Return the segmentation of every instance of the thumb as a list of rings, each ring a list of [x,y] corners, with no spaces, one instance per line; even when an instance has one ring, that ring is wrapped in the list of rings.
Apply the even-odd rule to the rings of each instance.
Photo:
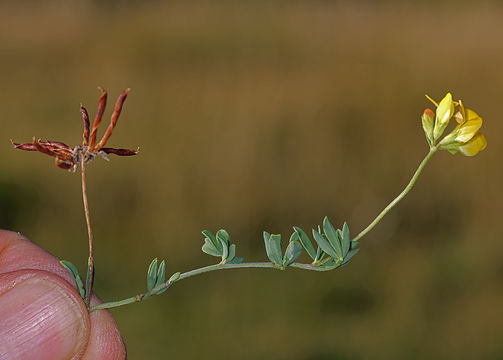
[[[82,355],[89,339],[90,325],[87,309],[77,293],[65,280],[58,276],[49,272],[41,270],[19,270],[0,274],[0,360],[9,359],[50,359],[54,360],[78,358]]]

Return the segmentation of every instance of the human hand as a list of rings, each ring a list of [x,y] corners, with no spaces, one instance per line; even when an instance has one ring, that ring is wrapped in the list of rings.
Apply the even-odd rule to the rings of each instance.
[[[126,350],[118,328],[111,314],[104,309],[89,314],[83,301],[74,286],[74,280],[66,269],[62,267],[56,258],[18,233],[0,230],[0,360],[15,359],[48,359],[53,360],[68,359],[121,360],[126,358]],[[100,300],[93,294],[91,305],[99,304]]]

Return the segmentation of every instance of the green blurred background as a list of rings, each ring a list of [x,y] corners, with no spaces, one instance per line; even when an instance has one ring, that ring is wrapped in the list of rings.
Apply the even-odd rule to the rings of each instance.
[[[109,90],[111,104],[123,88],[133,88],[109,146],[142,148],[138,157],[96,161],[88,169],[89,198],[96,241],[96,291],[105,301],[128,297],[144,290],[147,265],[153,257],[166,258],[168,272],[185,271],[215,262],[200,251],[203,229],[214,231],[225,226],[238,248],[238,255],[252,261],[265,260],[261,231],[290,235],[292,224],[310,230],[327,214],[338,227],[346,220],[355,235],[402,189],[428,150],[419,119],[424,108],[430,106],[424,94],[440,99],[448,90],[482,115],[489,148],[473,159],[441,152],[433,158],[411,194],[361,242],[361,252],[346,268],[325,274],[298,271],[242,270],[208,274],[181,282],[161,296],[147,302],[113,310],[132,359],[166,358],[179,359],[503,359],[503,250],[501,225],[502,183],[501,153],[503,74],[503,3],[482,1],[290,2],[286,1],[112,2],[63,1],[59,2],[0,2],[0,115],[1,121],[0,226],[22,233],[57,256],[85,268],[87,239],[81,201],[79,174],[59,170],[48,156],[12,150],[9,139],[28,143],[33,136],[65,142],[72,146],[81,142],[80,101],[95,115],[99,84]]]

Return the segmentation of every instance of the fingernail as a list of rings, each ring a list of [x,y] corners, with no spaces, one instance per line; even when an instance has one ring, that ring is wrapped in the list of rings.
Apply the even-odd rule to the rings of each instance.
[[[83,346],[85,333],[85,323],[82,312],[75,299],[70,296],[57,283],[43,279],[30,278],[18,284],[0,296],[0,359],[70,359]]]

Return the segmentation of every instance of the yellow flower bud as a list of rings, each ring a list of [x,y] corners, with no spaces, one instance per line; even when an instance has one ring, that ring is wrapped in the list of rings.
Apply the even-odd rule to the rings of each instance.
[[[454,105],[451,93],[447,93],[445,97],[439,102],[436,112],[436,116],[435,123],[433,131],[433,136],[434,142],[441,136],[445,129],[448,125],[451,118],[454,112]]]
[[[429,145],[432,146],[433,142],[433,132],[435,113],[430,109],[425,109],[423,114],[422,117],[422,125]]]

